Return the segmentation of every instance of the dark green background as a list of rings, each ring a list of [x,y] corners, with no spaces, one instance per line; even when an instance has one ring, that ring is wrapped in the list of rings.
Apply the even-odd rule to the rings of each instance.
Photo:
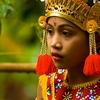
[[[44,15],[44,2],[40,2],[39,0],[1,0],[0,3],[0,22],[1,20],[0,27],[0,63],[36,63],[38,55],[39,55],[40,51],[42,35],[42,31],[39,27],[37,21],[38,23],[38,20],[39,16]],[[38,75],[34,74],[36,73],[12,72],[13,73],[5,72],[0,72],[0,100],[34,100],[36,96],[36,92],[38,80]]]

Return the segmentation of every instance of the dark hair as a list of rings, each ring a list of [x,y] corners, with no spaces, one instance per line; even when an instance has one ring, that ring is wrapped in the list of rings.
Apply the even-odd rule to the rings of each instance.
[[[91,7],[94,5],[93,0],[88,0],[87,4]]]
[[[96,43],[97,47],[97,51],[100,55],[100,34],[97,32],[95,33],[96,37]]]

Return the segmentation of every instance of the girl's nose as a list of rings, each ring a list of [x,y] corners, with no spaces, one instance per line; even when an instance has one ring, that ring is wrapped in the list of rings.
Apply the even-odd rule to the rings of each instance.
[[[59,36],[58,35],[54,35],[52,39],[51,46],[53,48],[57,49],[61,49],[62,47],[61,40]]]

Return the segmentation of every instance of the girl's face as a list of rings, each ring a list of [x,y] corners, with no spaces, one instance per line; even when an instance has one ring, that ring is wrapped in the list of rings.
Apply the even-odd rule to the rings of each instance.
[[[57,68],[67,68],[67,69],[77,66],[83,66],[85,58],[88,56],[89,52],[88,38],[88,34],[87,33],[83,31],[75,25],[68,21],[64,19],[57,17],[52,17],[48,19],[47,26],[47,40],[48,48],[50,51],[50,53],[52,57],[54,63]]]

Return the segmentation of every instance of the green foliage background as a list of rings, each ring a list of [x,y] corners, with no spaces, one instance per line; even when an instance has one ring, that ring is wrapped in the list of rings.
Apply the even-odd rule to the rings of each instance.
[[[39,55],[41,45],[42,31],[39,27],[37,21],[38,23],[38,20],[39,16],[44,15],[44,2],[40,2],[39,0],[0,0],[0,63],[36,63],[38,55]],[[36,96],[36,92],[38,80],[38,76],[34,73],[23,73],[15,72],[17,73],[0,72],[0,100],[34,100]]]

